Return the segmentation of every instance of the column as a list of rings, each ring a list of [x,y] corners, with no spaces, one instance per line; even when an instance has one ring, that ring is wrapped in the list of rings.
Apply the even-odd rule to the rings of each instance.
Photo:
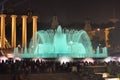
[[[106,46],[107,48],[111,46],[108,42],[109,41],[109,37],[107,36],[109,36],[109,32],[111,29],[115,29],[115,27],[111,27],[109,28],[105,28],[105,38]]]
[[[38,16],[32,16],[33,22],[33,46],[35,46],[37,41],[37,34],[36,36],[37,28],[37,20]]]
[[[16,46],[16,17],[18,16],[14,15],[11,15],[12,21],[12,32],[11,35],[12,37],[11,40],[12,38],[11,43],[12,48],[15,48]]]
[[[22,47],[24,48],[27,44],[27,17],[28,16],[24,15],[22,17]]]
[[[1,27],[1,35],[0,33],[1,39],[1,48],[5,48],[5,19],[6,15],[4,14],[2,14],[0,15],[1,19],[1,25],[0,23]]]
[[[109,29],[107,28],[105,28],[105,39],[106,47],[110,47],[109,43],[108,42],[109,38],[108,37],[109,33]]]

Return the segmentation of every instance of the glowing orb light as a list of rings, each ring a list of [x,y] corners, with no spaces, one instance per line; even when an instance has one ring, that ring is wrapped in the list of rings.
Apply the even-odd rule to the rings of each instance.
[[[61,64],[69,62],[73,62],[73,59],[68,57],[60,57],[59,59],[58,57],[58,62],[59,60]]]

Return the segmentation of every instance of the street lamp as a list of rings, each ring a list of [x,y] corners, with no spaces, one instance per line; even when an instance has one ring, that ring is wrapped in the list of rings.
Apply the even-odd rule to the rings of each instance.
[[[97,28],[97,31],[100,31],[100,28]]]
[[[22,45],[18,44],[18,48],[21,48],[21,46]]]

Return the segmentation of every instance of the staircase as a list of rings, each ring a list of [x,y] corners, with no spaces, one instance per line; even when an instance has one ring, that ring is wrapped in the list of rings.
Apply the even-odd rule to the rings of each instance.
[[[78,76],[73,73],[43,73],[39,74],[29,74],[27,78],[28,79],[23,79],[26,80],[80,80],[79,76]],[[0,80],[13,80],[12,77],[12,75],[5,75],[1,74],[0,76]]]

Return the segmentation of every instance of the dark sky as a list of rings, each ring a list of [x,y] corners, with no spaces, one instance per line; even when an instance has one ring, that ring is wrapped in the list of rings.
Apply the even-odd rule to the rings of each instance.
[[[116,16],[119,20],[120,18],[120,0],[0,0],[0,12],[1,12],[3,8],[3,13],[4,11],[8,14],[13,14],[22,15],[27,13],[30,9],[33,13],[33,15],[38,15],[39,17],[39,21],[41,22],[50,23],[52,21],[52,17],[54,16],[58,16],[58,20],[63,24],[79,23],[84,22],[86,18],[90,18],[94,23],[97,23],[108,22],[111,17],[113,17],[113,13],[115,12],[115,18]],[[17,34],[18,42],[17,42],[18,44],[21,43],[21,37],[20,37],[22,33],[20,26],[19,29],[21,31],[16,31],[18,32]],[[6,36],[9,37],[11,33],[10,30],[8,29],[12,27],[7,27],[6,30]],[[113,38],[115,42],[118,41],[118,37],[116,36],[111,37]],[[28,28],[30,29],[26,32],[30,32],[31,34],[32,29],[33,28]],[[120,33],[119,29],[118,31],[114,31],[117,32],[115,35]],[[28,34],[29,38],[27,39],[31,39],[31,36],[29,35]],[[10,42],[10,37],[9,40]],[[117,38],[114,38],[115,37]]]
[[[41,22],[50,22],[52,20],[52,16],[56,15],[57,16],[58,16],[59,21],[63,23],[68,23],[79,22],[83,22],[86,18],[90,18],[92,21],[97,22],[105,22],[109,20],[109,18],[113,17],[113,12],[115,9],[115,16],[118,18],[120,18],[120,0],[7,0],[8,1],[4,4],[8,4],[4,6],[6,10],[7,9],[13,9],[15,12],[16,13],[22,12],[23,13],[29,9],[30,8],[33,12],[34,15],[38,15]],[[0,2],[6,1],[5,0],[1,0]]]

